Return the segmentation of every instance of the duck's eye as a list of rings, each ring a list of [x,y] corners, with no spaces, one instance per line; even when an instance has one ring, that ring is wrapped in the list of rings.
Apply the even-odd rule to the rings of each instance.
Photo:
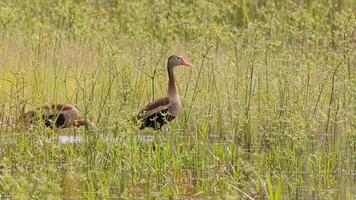
[[[178,60],[182,59],[180,58],[182,57],[177,57]]]

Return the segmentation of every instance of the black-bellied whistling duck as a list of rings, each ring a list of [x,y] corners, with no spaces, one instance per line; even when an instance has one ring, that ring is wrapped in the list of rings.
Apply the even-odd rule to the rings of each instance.
[[[19,121],[26,123],[34,123],[43,122],[46,127],[57,128],[67,128],[73,126],[78,126],[88,125],[92,127],[96,126],[90,121],[83,117],[80,117],[78,110],[74,105],[68,104],[49,104],[51,105],[44,106],[31,111],[27,112],[20,117]]]
[[[180,56],[173,55],[168,58],[167,67],[169,79],[168,83],[168,87],[167,96],[156,100],[150,103],[143,108],[134,118],[135,122],[140,122],[140,128],[141,130],[147,127],[150,127],[156,130],[160,130],[163,125],[171,121],[176,118],[180,111],[181,107],[181,102],[177,87],[175,82],[174,71],[175,67],[181,65],[185,66],[192,67],[194,66]]]

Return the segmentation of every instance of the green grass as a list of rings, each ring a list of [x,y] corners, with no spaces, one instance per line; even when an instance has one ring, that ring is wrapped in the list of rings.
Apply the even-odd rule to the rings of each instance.
[[[354,199],[356,195],[355,169],[356,107],[356,28],[355,2],[346,0],[304,1],[149,1],[51,1],[0,1],[0,198],[9,197],[16,199],[168,199]],[[138,130],[129,120],[141,107],[153,99],[165,95],[167,84],[166,60],[170,54],[180,54],[196,66],[192,69],[182,67],[176,70],[177,81],[184,107],[178,118],[159,132]],[[72,103],[78,105],[81,113],[96,123],[99,130],[93,130],[82,127],[63,130],[52,130],[41,127],[22,128],[13,122],[22,112],[51,102],[56,103]],[[58,141],[58,135],[81,135],[83,142],[62,145]],[[149,137],[147,141],[138,138]]]

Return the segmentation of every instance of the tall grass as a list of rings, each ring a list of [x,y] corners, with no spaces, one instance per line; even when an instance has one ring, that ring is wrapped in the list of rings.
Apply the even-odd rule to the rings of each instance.
[[[355,59],[355,2],[346,0],[332,1],[160,1],[52,1],[0,1],[0,182],[0,196],[18,199],[30,198],[53,199],[109,199],[113,198],[136,199],[172,198],[215,199],[352,199],[356,196],[355,179],[356,88]],[[180,54],[196,65],[194,69],[178,68],[176,72],[178,85],[183,101],[183,109],[178,118],[159,132],[138,130],[129,121],[139,108],[153,99],[165,95],[167,84],[166,60],[170,54]],[[14,123],[19,115],[25,111],[50,102],[63,102],[77,104],[82,114],[94,121],[100,130],[77,128],[62,130],[52,130],[41,127],[24,128]],[[81,135],[84,141],[78,143],[62,144],[58,142],[58,135]]]

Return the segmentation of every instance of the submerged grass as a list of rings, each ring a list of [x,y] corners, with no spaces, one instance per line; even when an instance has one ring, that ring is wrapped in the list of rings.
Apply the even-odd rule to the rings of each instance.
[[[79,1],[26,1],[0,2],[0,134],[0,198],[77,199],[156,199],[167,198],[208,199],[354,199],[356,194],[355,181],[356,94],[355,53],[355,4],[351,1],[289,1],[224,1],[174,2],[156,1],[144,2],[104,1],[87,2]],[[148,101],[166,94],[166,59],[171,54],[180,54],[196,65],[194,69],[176,69],[178,85],[183,101],[183,109],[178,118],[159,132],[137,130],[128,120]],[[50,130],[43,127],[24,128],[15,125],[15,119],[24,111],[50,102],[63,102],[77,104],[82,114],[96,123],[99,130],[80,128],[61,130]],[[57,137],[75,135],[81,138],[79,142],[63,144]]]

